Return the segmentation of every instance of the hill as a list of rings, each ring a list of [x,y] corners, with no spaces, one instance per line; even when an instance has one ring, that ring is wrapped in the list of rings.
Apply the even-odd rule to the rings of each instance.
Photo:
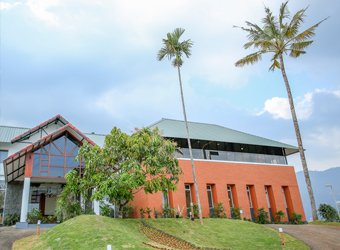
[[[340,167],[337,167],[322,171],[309,171],[315,198],[317,209],[321,203],[326,203],[335,207],[335,204],[332,198],[330,188],[326,187],[325,188],[325,184],[331,184],[333,187],[333,191],[336,196],[336,200],[340,201]],[[306,215],[308,221],[312,216],[309,198],[306,186],[303,171],[296,173],[298,183],[300,190],[302,200]]]
[[[142,225],[138,219],[114,219],[102,216],[88,215],[82,215],[67,221],[41,234],[40,239],[36,236],[32,236],[16,241],[13,248],[22,250],[29,249],[80,249],[84,250],[89,249],[106,249],[107,244],[111,244],[113,249],[123,249],[127,248],[144,249],[152,249],[149,244],[151,240],[144,235],[140,229]],[[282,249],[278,232],[260,225],[245,221],[225,219],[205,219],[202,227],[197,220],[193,222],[187,219],[146,219],[145,222],[157,230],[161,230],[178,239],[182,239],[196,246],[205,247],[240,249]],[[308,247],[301,242],[285,234],[286,242],[286,247],[283,249],[308,249]]]

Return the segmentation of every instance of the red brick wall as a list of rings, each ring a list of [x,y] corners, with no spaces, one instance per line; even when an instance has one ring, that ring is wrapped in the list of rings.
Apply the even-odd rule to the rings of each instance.
[[[251,164],[250,163],[202,161],[195,161],[196,171],[203,216],[208,218],[209,214],[208,200],[206,188],[206,184],[213,184],[214,204],[222,202],[228,217],[230,216],[230,211],[228,201],[227,184],[235,184],[234,201],[243,211],[243,217],[251,218],[249,204],[246,189],[247,184],[254,187],[251,190],[252,196],[257,198],[253,202],[253,206],[259,208],[263,207],[268,213],[268,207],[265,194],[265,186],[271,186],[269,194],[275,205],[272,209],[277,211],[281,210],[286,213],[286,209],[284,205],[284,194],[281,187],[288,187],[292,203],[287,205],[295,212],[303,215],[303,220],[305,220],[305,216],[301,199],[294,169],[292,166],[279,165]],[[184,185],[193,183],[190,160],[179,160],[179,164],[183,171],[182,175],[177,186],[177,190],[172,193],[171,206],[177,208],[179,204],[181,209],[186,205]],[[135,217],[139,216],[139,209],[148,207],[155,208],[160,212],[162,209],[162,193],[146,195],[142,190],[136,194],[132,205],[135,206]],[[185,214],[185,207],[182,214]],[[287,216],[283,219],[288,220]]]

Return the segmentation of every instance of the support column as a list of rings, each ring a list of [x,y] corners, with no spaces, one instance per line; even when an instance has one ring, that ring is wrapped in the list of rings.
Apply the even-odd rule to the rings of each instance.
[[[100,202],[96,200],[94,200],[93,203],[93,210],[96,215],[100,215]]]
[[[25,177],[24,179],[24,183],[22,197],[21,211],[20,220],[21,223],[25,223],[27,219],[28,205],[29,201],[30,185],[30,179],[29,177]]]

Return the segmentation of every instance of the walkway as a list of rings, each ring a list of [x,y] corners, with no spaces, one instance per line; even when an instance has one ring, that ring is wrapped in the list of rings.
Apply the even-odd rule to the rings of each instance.
[[[280,226],[285,233],[289,234],[294,237],[303,241],[313,250],[340,250],[340,227],[335,226],[315,225],[280,225],[272,224],[267,226],[277,230]]]
[[[34,229],[17,229],[13,227],[0,227],[0,249],[3,250],[11,250],[13,242],[18,239],[32,235],[36,233],[36,230]]]

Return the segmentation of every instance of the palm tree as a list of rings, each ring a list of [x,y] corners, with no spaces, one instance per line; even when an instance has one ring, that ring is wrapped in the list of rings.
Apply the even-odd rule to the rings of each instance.
[[[266,16],[262,19],[263,26],[261,27],[250,22],[246,22],[247,27],[238,27],[247,32],[248,34],[248,42],[244,44],[244,48],[247,49],[252,47],[258,50],[254,53],[250,54],[236,62],[235,65],[241,67],[248,64],[253,64],[259,61],[263,54],[272,53],[272,64],[269,69],[273,71],[276,69],[280,69],[283,77],[289,101],[291,113],[296,135],[301,160],[312,209],[313,221],[318,219],[314,196],[310,179],[298,122],[296,114],[292,95],[284,64],[284,58],[288,53],[290,57],[296,58],[306,53],[305,49],[314,42],[310,39],[315,35],[316,28],[327,18],[300,32],[299,29],[304,20],[305,14],[307,8],[299,10],[292,17],[290,14],[287,5],[288,1],[281,5],[278,18],[274,16],[269,8],[265,7]]]
[[[199,216],[201,224],[203,224],[202,216],[201,207],[198,189],[198,185],[196,176],[196,172],[193,157],[191,144],[186,112],[183,91],[181,76],[181,72],[180,69],[183,64],[182,56],[185,55],[188,59],[191,54],[190,50],[193,44],[193,42],[189,39],[182,42],[179,41],[180,37],[181,37],[185,30],[181,28],[177,28],[171,33],[167,33],[166,39],[163,39],[163,47],[159,51],[157,57],[159,61],[163,60],[166,56],[170,61],[173,57],[172,65],[177,68],[180,88],[181,99],[182,103],[182,107],[184,118],[187,136],[187,140],[189,149],[190,158],[191,160],[192,172],[194,183],[196,198],[199,212]]]

